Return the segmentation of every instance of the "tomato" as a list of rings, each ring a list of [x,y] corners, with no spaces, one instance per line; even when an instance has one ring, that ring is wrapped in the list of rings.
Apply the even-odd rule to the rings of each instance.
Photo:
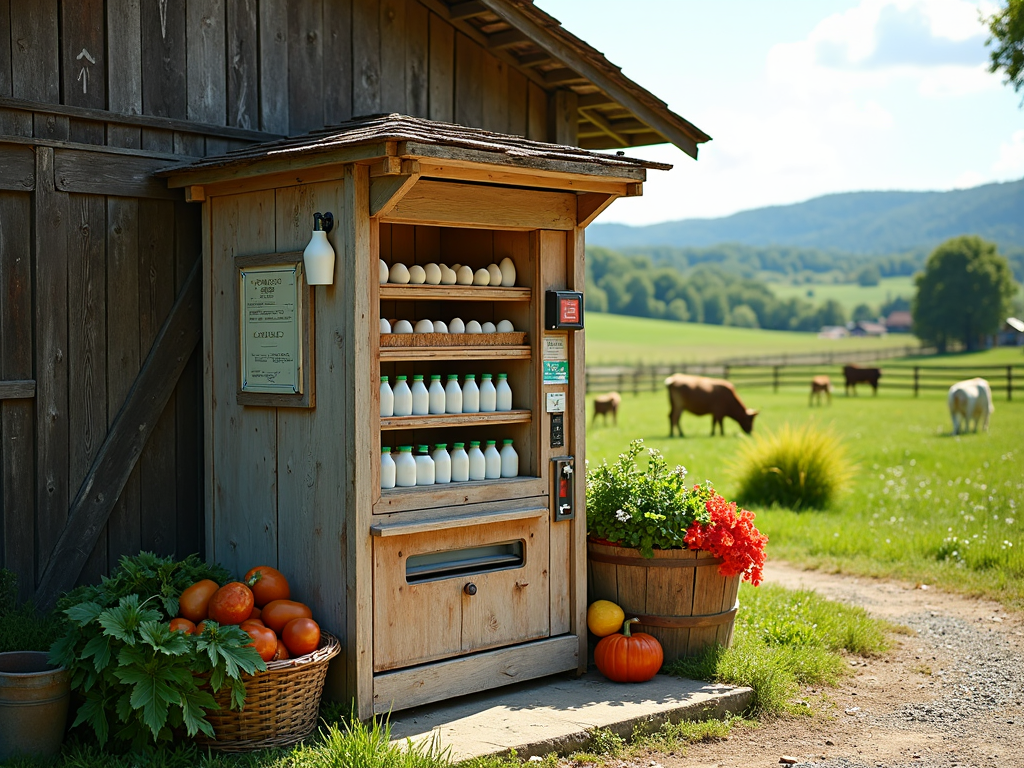
[[[268,566],[258,566],[248,571],[243,580],[253,591],[256,606],[262,608],[268,603],[277,600],[286,600],[290,598],[290,587],[286,578],[280,571]]]
[[[244,629],[253,639],[253,646],[257,652],[264,661],[268,661],[272,660],[277,650],[278,644],[278,639],[276,634],[268,628],[262,626],[252,625]]]
[[[286,624],[281,634],[281,638],[292,656],[300,656],[310,653],[318,648],[320,641],[320,629],[317,623],[310,618],[296,618]]]
[[[205,621],[198,624],[194,633],[197,636],[202,635],[206,628],[206,623]]]
[[[244,621],[239,625],[241,629],[246,630],[251,626],[265,627],[266,626],[261,620],[257,619],[248,619]]]
[[[253,606],[254,607],[248,618],[251,620],[254,619],[261,619],[261,608]]]
[[[187,620],[197,623],[207,618],[208,605],[212,596],[219,590],[219,584],[206,578],[194,584],[183,591],[179,599],[179,615]]]
[[[279,634],[288,622],[296,618],[312,619],[312,613],[308,606],[298,602],[287,600],[275,600],[263,607],[261,616],[262,622]]]
[[[254,598],[252,592],[246,585],[239,582],[232,582],[218,589],[210,600],[208,608],[208,618],[223,625],[237,625],[249,618],[252,611]]]
[[[273,658],[274,661],[287,660],[291,658],[284,643],[278,638],[277,650]]]
[[[190,620],[183,618],[175,618],[170,621],[169,627],[171,631],[182,631],[188,634],[196,634],[196,625]]]

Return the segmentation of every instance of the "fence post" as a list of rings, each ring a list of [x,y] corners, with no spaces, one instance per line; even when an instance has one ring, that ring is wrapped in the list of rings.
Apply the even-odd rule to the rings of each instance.
[[[1013,381],[1013,366],[1008,364],[1007,369],[1007,395],[1008,401],[1012,401]]]
[[[919,395],[919,366],[915,365],[913,369],[913,388],[914,396],[916,399]]]
[[[773,368],[773,392],[776,393],[778,392],[779,384],[779,370],[780,366],[776,365]]]
[[[726,380],[730,379],[729,378],[729,371],[730,369],[728,364],[727,364],[723,366],[723,378]]]
[[[636,397],[639,393],[639,385],[640,369],[634,369],[633,378],[633,393]]]
[[[620,371],[618,374],[618,382],[617,391],[622,392],[624,389],[624,374]]]

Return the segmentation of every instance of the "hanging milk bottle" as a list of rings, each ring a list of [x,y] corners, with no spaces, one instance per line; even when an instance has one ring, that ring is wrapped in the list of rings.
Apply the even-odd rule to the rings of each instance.
[[[464,443],[456,442],[453,446],[453,450],[451,454],[451,478],[452,482],[464,482],[469,480],[469,460],[468,455],[464,447]]]
[[[452,460],[446,449],[446,444],[436,444],[431,456],[434,462],[434,478],[435,484],[446,484],[451,482],[452,478]]]
[[[412,453],[412,446],[399,446],[399,455],[395,458],[396,472],[396,487],[412,487],[416,485],[416,476],[417,472],[416,461]]]
[[[435,481],[435,468],[433,460],[427,452],[429,446],[420,444],[417,448],[417,453],[415,457],[416,475],[416,486],[434,485]]]
[[[429,393],[424,383],[422,375],[414,375],[411,389],[412,401],[412,415],[426,415],[429,411]]]
[[[502,478],[512,478],[518,476],[519,456],[512,446],[513,442],[510,438],[503,440],[503,446],[500,452],[501,470],[500,474]]]
[[[380,485],[382,489],[387,489],[394,488],[396,484],[396,464],[394,460],[391,456],[391,447],[382,447],[380,474]]]
[[[469,465],[469,480],[483,480],[486,476],[486,461],[483,453],[480,448],[480,441],[471,441],[468,453]]]
[[[462,413],[463,401],[462,390],[458,382],[458,376],[454,374],[449,374],[445,388],[445,413],[454,414]]]
[[[408,384],[406,376],[397,376],[393,394],[394,398],[393,416],[407,416],[412,414],[412,394]]]
[[[380,395],[380,417],[389,417],[394,415],[394,394],[389,384],[388,375],[381,376]]]
[[[477,413],[480,411],[479,404],[479,389],[475,381],[475,375],[471,374],[466,374],[462,389],[463,398],[462,409],[462,413]]]
[[[497,479],[501,477],[501,458],[496,446],[496,441],[489,439],[486,443],[486,448],[484,452],[485,464],[485,479]]]
[[[430,380],[430,385],[428,389],[428,412],[431,414],[444,414],[446,411],[446,397],[445,390],[440,381],[440,375],[431,375]]]
[[[512,411],[512,392],[507,381],[507,374],[499,372],[496,387],[496,411]]]
[[[480,412],[494,412],[496,409],[496,390],[492,380],[492,375],[486,373],[481,375],[482,380],[479,389],[479,408]]]

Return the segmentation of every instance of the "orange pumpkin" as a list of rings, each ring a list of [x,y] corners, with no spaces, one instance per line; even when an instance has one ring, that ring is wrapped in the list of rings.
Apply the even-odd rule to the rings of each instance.
[[[643,682],[651,679],[661,668],[664,658],[663,650],[658,640],[651,635],[641,632],[631,633],[630,628],[631,623],[639,623],[639,619],[633,618],[624,622],[622,633],[609,635],[600,640],[594,650],[595,663],[601,673],[614,682]]]

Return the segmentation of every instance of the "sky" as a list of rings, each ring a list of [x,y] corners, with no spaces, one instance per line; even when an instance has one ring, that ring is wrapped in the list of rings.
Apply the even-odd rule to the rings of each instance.
[[[988,70],[987,32],[978,15],[997,9],[991,0],[632,0],[535,0],[570,31],[602,52],[624,72],[714,139],[700,146],[697,162],[670,144],[626,150],[628,155],[675,164],[672,172],[649,171],[643,197],[616,201],[598,220],[636,225],[689,218],[718,217],[753,208],[794,203],[829,193],[869,190],[946,190],[1024,178],[1024,115],[1019,94]]]

